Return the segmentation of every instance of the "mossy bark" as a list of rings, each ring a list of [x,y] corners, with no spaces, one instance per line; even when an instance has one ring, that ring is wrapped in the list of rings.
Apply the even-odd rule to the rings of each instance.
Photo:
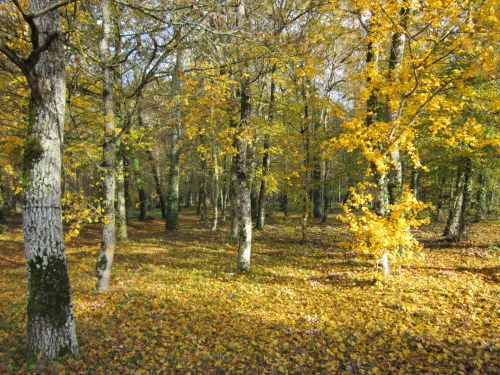
[[[24,203],[23,218],[25,253],[27,263],[28,285],[28,355],[33,358],[54,359],[67,353],[77,355],[78,349],[72,307],[70,286],[64,249],[64,241],[61,212],[61,180],[66,82],[64,60],[64,45],[59,35],[61,30],[59,10],[54,10],[34,19],[38,32],[35,37],[38,45],[49,43],[47,49],[41,52],[38,59],[33,65],[25,66],[24,71],[31,90],[29,125],[25,146],[23,167],[24,185]],[[30,12],[36,12],[49,6],[51,2],[44,0],[29,0],[28,7]],[[55,35],[54,39],[48,43],[48,38]]]

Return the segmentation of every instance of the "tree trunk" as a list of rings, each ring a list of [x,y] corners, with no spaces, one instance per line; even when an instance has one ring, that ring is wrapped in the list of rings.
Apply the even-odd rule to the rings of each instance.
[[[436,205],[436,209],[434,218],[436,222],[440,222],[441,220],[441,215],[443,210],[443,206],[445,199],[445,195],[446,177],[444,174],[439,180],[439,189],[438,201]]]
[[[153,155],[152,151],[148,150],[148,157],[150,161],[151,165],[154,182],[156,194],[158,195],[160,204],[161,211],[161,215],[164,220],[167,216],[166,213],[166,208],[164,195],[161,183],[160,174],[160,168]]]
[[[239,239],[239,226],[238,205],[239,207],[238,200],[238,194],[236,169],[236,156],[232,163],[230,180],[229,195],[231,207],[231,228],[230,241],[236,243]]]
[[[202,183],[203,185],[203,180],[200,180],[200,182],[198,190],[196,206],[196,214],[199,215],[201,214],[201,210],[203,199],[203,188]]]
[[[392,166],[387,176],[387,187],[389,200],[389,204],[396,204],[400,203],[402,197],[403,181],[403,175],[401,157],[399,148],[390,154]]]
[[[117,237],[118,241],[125,241],[128,239],[127,224],[127,214],[125,194],[125,185],[124,168],[125,146],[123,140],[119,146],[119,151],[117,167],[117,174],[116,176],[117,182]]]
[[[419,173],[418,169],[414,168],[413,167],[411,171],[410,182],[410,188],[413,192],[414,195],[418,200],[419,196]]]
[[[376,204],[376,209],[377,213],[381,216],[387,216],[389,213],[389,201],[388,180],[387,175],[382,173],[376,172],[377,179],[378,197]]]
[[[48,48],[40,53],[37,61],[32,66],[24,66],[23,70],[31,90],[28,131],[25,143],[23,168],[24,194],[23,224],[24,230],[24,247],[27,264],[28,286],[27,328],[28,334],[28,355],[50,360],[68,353],[77,355],[78,349],[72,308],[71,293],[64,247],[61,211],[61,178],[66,84],[64,48],[60,35],[60,14],[57,9],[33,19],[39,35],[31,35],[34,39],[34,47],[48,43]],[[28,7],[30,12],[36,12],[52,4],[48,1],[40,0],[29,0]],[[53,36],[52,42],[48,39]]]
[[[389,200],[390,204],[398,204],[401,200],[403,189],[403,171],[401,157],[399,148],[396,147],[390,154],[391,163],[392,165],[389,171],[387,185],[389,196]],[[393,35],[390,50],[388,73],[387,77],[389,81],[395,80],[403,63],[406,35],[404,32],[397,31]],[[389,98],[388,97],[386,104],[385,112],[389,122],[394,123],[400,116],[401,112],[401,108],[392,111],[390,108]],[[404,30],[406,28],[408,9],[402,8],[400,14],[401,18],[400,25]]]
[[[221,222],[225,223],[226,219],[226,214],[228,198],[228,185],[226,181],[223,181],[223,186],[221,189]]]
[[[96,268],[97,270],[97,291],[108,291],[112,264],[116,245],[115,208],[115,134],[114,111],[113,86],[113,71],[111,65],[111,55],[109,43],[110,39],[111,27],[110,0],[102,0],[101,4],[103,16],[102,24],[103,36],[100,42],[100,55],[103,68],[103,101],[104,135],[103,156],[104,178],[104,215],[105,221],[103,227],[103,232],[101,246],[101,250],[99,254]]]
[[[0,225],[3,224],[5,224],[6,220],[6,214],[5,216],[6,207],[5,203],[4,192],[2,186],[0,186]]]
[[[311,176],[312,178],[312,190],[313,212],[313,218],[319,218],[323,216],[323,207],[322,184],[321,167],[319,159],[317,155],[314,158],[313,168]]]
[[[303,160],[304,173],[302,191],[303,196],[302,199],[302,212],[301,223],[302,241],[307,241],[307,230],[310,207],[310,200],[309,196],[310,190],[310,136],[309,113],[306,90],[304,82],[302,84],[302,97],[304,105],[303,123],[301,129],[301,133],[304,159]]]
[[[466,211],[469,204],[470,182],[472,170],[472,162],[470,158],[461,158],[457,170],[457,174],[455,188],[455,195],[451,201],[447,223],[443,234],[451,241],[455,242],[461,240],[466,233]]]
[[[169,176],[167,202],[167,215],[165,227],[167,231],[172,230],[177,230],[179,226],[179,193],[180,175],[179,171],[180,153],[179,143],[182,137],[183,129],[180,108],[181,104],[177,98],[177,101],[174,112],[175,122],[172,129],[171,142],[170,167]],[[182,89],[181,76],[183,68],[183,55],[182,50],[178,49],[177,51],[176,60],[172,82],[172,90],[174,95],[180,95]]]
[[[264,139],[264,153],[262,163],[262,177],[258,200],[257,206],[258,206],[257,212],[257,216],[256,229],[260,230],[264,229],[266,212],[265,208],[267,196],[267,187],[268,185],[267,180],[269,172],[270,166],[270,156],[269,152],[270,144],[270,136],[266,135]]]
[[[126,215],[127,223],[130,217],[130,206],[131,202],[130,195],[130,159],[127,151],[125,149],[125,154],[123,158],[124,180],[124,191],[125,207]]]
[[[271,143],[270,136],[268,133],[264,137],[263,147],[264,151],[262,162],[262,177],[260,190],[259,194],[258,205],[258,212],[257,216],[256,229],[260,230],[264,229],[265,221],[265,213],[267,194],[268,181],[267,180],[270,168],[270,155],[269,151]],[[269,112],[268,116],[268,120],[271,125],[274,120],[275,98],[275,93],[276,87],[275,83],[274,78],[271,78],[270,89]],[[277,66],[273,66],[272,72],[275,72]]]
[[[255,184],[252,184],[251,187],[251,216],[252,220],[256,220],[258,216],[258,200],[259,194],[257,193],[257,189]]]
[[[323,213],[322,222],[325,223],[327,222],[329,210],[329,187],[328,180],[329,164],[328,160],[325,160],[324,163],[323,186],[322,184],[323,194]]]
[[[131,156],[132,156],[131,162],[135,181],[139,199],[139,206],[140,210],[138,219],[142,221],[146,220],[148,207],[148,197],[146,192],[144,186],[142,175],[142,169],[137,154],[133,151]]]
[[[476,195],[476,212],[474,221],[479,222],[483,221],[486,213],[487,207],[487,202],[486,198],[487,196],[486,192],[487,186],[487,179],[485,173],[480,173],[478,177],[478,189]]]
[[[206,162],[203,158],[201,167],[203,174],[201,183],[200,188],[201,193],[200,196],[201,204],[200,209],[201,207],[201,219],[203,223],[205,228],[209,228],[209,220],[208,213],[209,199],[207,185],[207,178],[208,180],[207,171],[207,167]]]
[[[284,188],[282,192],[281,207],[282,210],[285,218],[289,216],[288,209],[288,194],[286,190],[286,188]]]
[[[214,181],[213,200],[214,204],[213,205],[213,218],[211,231],[216,231],[218,222],[218,205],[220,188],[219,173],[217,150],[215,144],[212,148],[212,156],[214,164]]]
[[[237,180],[237,187],[239,202],[240,221],[239,236],[239,243],[237,265],[239,272],[250,272],[252,228],[251,207],[251,196],[250,179],[247,172],[247,165],[249,161],[247,160],[248,142],[247,135],[251,109],[250,104],[250,83],[244,78],[241,83],[240,93],[241,97],[241,121],[239,125],[235,143],[237,151],[235,162],[235,169]]]

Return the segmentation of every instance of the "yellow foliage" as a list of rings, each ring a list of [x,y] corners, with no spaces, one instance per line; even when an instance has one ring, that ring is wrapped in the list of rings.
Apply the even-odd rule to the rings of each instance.
[[[389,215],[383,216],[376,213],[370,206],[374,201],[374,197],[370,190],[376,186],[370,183],[360,183],[357,187],[350,189],[350,198],[342,207],[344,214],[337,216],[343,223],[347,223],[350,231],[355,237],[355,248],[361,252],[373,254],[378,257],[385,253],[399,254],[402,248],[407,256],[421,249],[420,243],[413,237],[412,230],[430,222],[429,217],[419,218],[421,212],[431,207],[432,205],[418,201],[410,190],[405,189],[400,203],[389,205]]]

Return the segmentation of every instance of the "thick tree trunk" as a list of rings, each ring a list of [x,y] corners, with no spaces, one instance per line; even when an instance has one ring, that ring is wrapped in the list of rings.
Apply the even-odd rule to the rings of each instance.
[[[166,223],[165,227],[167,231],[172,230],[177,230],[179,226],[179,195],[180,173],[179,162],[180,164],[180,152],[179,143],[182,137],[183,128],[180,109],[180,102],[176,103],[174,112],[175,122],[172,129],[169,180],[168,185]],[[175,95],[180,95],[182,89],[181,76],[183,68],[183,55],[182,50],[178,49],[176,59],[172,81],[172,90]]]
[[[28,134],[25,143],[23,177],[25,186],[23,219],[25,251],[28,279],[28,325],[28,355],[35,357],[39,356],[45,359],[52,359],[68,353],[76,355],[78,350],[72,307],[70,286],[65,255],[61,213],[61,180],[66,81],[64,62],[64,48],[60,36],[60,12],[55,10],[33,19],[39,34],[35,36],[39,45],[50,43],[48,48],[40,53],[38,61],[32,67],[26,67],[24,72],[31,89],[31,93]],[[50,1],[40,0],[28,0],[29,12],[36,12],[50,5]],[[52,42],[48,42],[48,37],[56,36]]]
[[[469,204],[470,184],[472,169],[472,162],[470,158],[462,158],[459,162],[457,173],[455,188],[455,195],[451,201],[447,223],[443,234],[451,241],[455,242],[460,240],[466,235],[466,211]]]
[[[115,140],[114,105],[113,92],[113,73],[111,65],[111,56],[109,43],[110,39],[111,27],[110,0],[102,0],[101,4],[103,16],[102,24],[103,32],[103,36],[100,42],[100,54],[103,67],[103,100],[104,134],[103,157],[104,179],[104,215],[105,221],[103,227],[103,232],[101,246],[101,250],[99,254],[96,268],[97,272],[97,291],[108,291],[112,264],[116,245],[115,208]]]
[[[160,176],[160,168],[153,155],[152,151],[148,151],[148,157],[151,164],[152,171],[154,182],[156,194],[158,195],[160,204],[161,212],[162,219],[166,219],[167,215],[166,214],[166,208],[165,199],[162,187]]]
[[[127,222],[127,214],[125,194],[125,183],[124,168],[125,146],[122,140],[120,144],[119,149],[116,178],[117,184],[117,237],[118,241],[125,241],[128,239]]]

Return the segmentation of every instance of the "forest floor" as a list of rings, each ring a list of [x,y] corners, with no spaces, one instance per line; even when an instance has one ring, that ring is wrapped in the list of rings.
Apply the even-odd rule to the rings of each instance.
[[[117,246],[110,292],[102,295],[95,292],[95,261],[100,239],[99,226],[87,226],[80,237],[66,244],[80,351],[79,359],[70,358],[43,367],[24,362],[26,306],[25,271],[21,225],[12,226],[9,233],[0,235],[0,373],[82,373],[97,374],[224,373],[279,374],[394,373],[409,374],[468,373],[487,374],[500,373],[498,312],[500,223],[494,221],[472,226],[469,241],[449,247],[436,240],[442,226],[428,226],[417,234],[427,245],[421,257],[410,264],[395,267],[393,275],[383,278],[377,270],[374,259],[349,249],[347,232],[333,218],[329,224],[312,223],[309,242],[301,243],[298,219],[274,218],[264,232],[254,232],[251,274],[240,275],[235,272],[236,246],[227,242],[227,223],[215,233],[205,230],[193,212],[183,212],[179,232],[165,234],[162,220],[131,221],[129,242]]]

